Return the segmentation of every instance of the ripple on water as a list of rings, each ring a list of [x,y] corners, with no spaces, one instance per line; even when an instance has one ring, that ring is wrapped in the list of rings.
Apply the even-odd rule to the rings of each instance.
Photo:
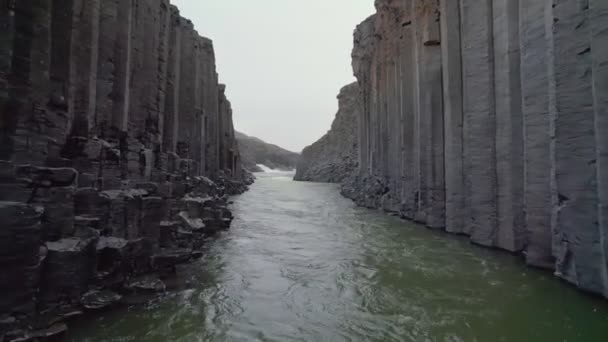
[[[550,274],[525,268],[519,260],[510,255],[471,246],[466,239],[437,233],[377,212],[355,207],[351,202],[340,197],[335,185],[292,182],[285,176],[267,175],[260,177],[250,192],[235,198],[233,209],[236,216],[232,229],[207,244],[205,260],[179,269],[189,281],[186,285],[150,306],[108,312],[96,319],[79,321],[66,340],[73,341],[360,341],[551,341],[605,341],[608,334],[608,307],[604,301],[586,296],[553,278]]]

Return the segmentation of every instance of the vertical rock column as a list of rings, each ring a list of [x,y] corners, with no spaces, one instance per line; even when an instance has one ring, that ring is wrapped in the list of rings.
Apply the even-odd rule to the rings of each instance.
[[[445,228],[444,136],[442,81],[442,63],[440,41],[439,2],[434,0],[415,0],[416,8],[414,15],[414,23],[417,35],[418,69],[418,124],[420,155],[420,215],[420,220],[432,228]]]
[[[461,6],[463,58],[464,130],[464,153],[466,181],[466,194],[470,213],[466,231],[470,233],[473,242],[486,246],[494,246],[496,239],[496,189],[497,185],[496,172],[496,151],[495,144],[496,120],[495,116],[494,83],[492,12],[492,0],[461,0]]]
[[[557,259],[556,270],[557,274],[585,290],[602,293],[604,289],[602,275],[605,267],[598,223],[597,160],[596,148],[592,70],[590,15],[589,6],[584,1],[556,0],[553,13],[554,17],[553,31],[555,84],[553,89],[556,103],[554,120],[555,134],[553,149],[554,157],[555,190],[553,194],[558,206],[555,210],[554,225],[553,230],[558,234],[554,252]]]
[[[130,77],[131,36],[133,5],[131,0],[122,1],[112,0],[103,3],[100,8],[99,25],[99,45],[97,74],[96,109],[91,135],[96,136],[111,144],[112,147],[128,151],[128,146],[123,137],[128,136],[127,128],[128,118],[129,97],[131,92],[129,85]],[[98,175],[101,187],[105,189],[118,189],[121,185],[121,180],[125,178],[128,165],[124,165],[123,160],[117,153],[105,153],[97,156],[89,155],[90,158],[97,157],[100,163]]]
[[[549,14],[552,10],[546,7],[551,6],[550,1],[520,1],[520,43],[522,86],[523,135],[524,147],[524,198],[525,226],[527,234],[526,263],[538,267],[553,268],[551,221],[551,186],[550,175],[551,167],[549,101],[549,73],[548,66],[550,62],[548,49],[552,33],[546,22],[554,20]]]
[[[176,6],[170,6],[170,24],[168,58],[167,75],[167,81],[165,107],[163,125],[163,151],[173,153],[177,152],[178,129],[179,123],[179,107],[180,91],[181,69],[181,21],[179,11]]]
[[[414,166],[417,161],[414,150],[415,128],[415,92],[414,75],[416,68],[414,63],[415,55],[414,45],[415,33],[412,23],[413,17],[413,1],[407,1],[404,5],[403,16],[398,24],[401,26],[401,33],[398,52],[399,58],[399,72],[400,76],[399,88],[401,108],[400,116],[401,142],[401,149],[400,154],[402,162],[401,187],[401,195],[402,203],[401,214],[408,219],[414,219],[416,210],[416,197],[417,187]]]
[[[593,87],[595,118],[595,130],[597,162],[597,182],[599,202],[599,218],[600,240],[602,244],[603,256],[601,263],[604,287],[604,296],[608,296],[608,2],[600,0],[590,0],[591,47],[593,75]]]
[[[131,63],[132,48],[131,43],[133,20],[133,0],[120,0],[118,8],[118,29],[115,43],[114,80],[112,94],[113,101],[112,114],[112,124],[121,132],[126,132],[128,128],[130,101]]]
[[[100,0],[74,0],[73,15],[72,43],[70,52],[72,60],[71,98],[73,102],[73,122],[71,134],[75,141],[86,140],[93,125],[96,106],[96,102],[98,55]]]
[[[521,251],[525,243],[523,200],[524,173],[523,168],[523,123],[521,97],[519,19],[519,0],[493,0],[493,29],[496,127],[497,218],[497,227],[496,246],[514,252]]]
[[[198,36],[195,32],[194,37],[194,56],[193,60],[194,64],[194,69],[193,71],[196,76],[194,83],[193,95],[194,107],[194,121],[191,126],[192,141],[190,158],[196,160],[198,167],[197,174],[204,174],[206,165],[204,161],[206,153],[206,136],[205,127],[207,119],[203,109],[204,95],[203,91],[204,87],[204,83],[206,83],[204,69],[205,71],[205,66],[203,62],[202,50],[203,38]]]
[[[372,16],[357,26],[354,35],[354,47],[352,53],[352,65],[353,71],[358,80],[360,91],[360,95],[361,115],[359,119],[359,176],[362,177],[370,173],[370,165],[371,135],[370,137],[371,123],[370,112],[372,107],[371,84],[371,72],[372,48],[374,24],[375,16]]]
[[[388,90],[387,103],[387,127],[389,139],[387,148],[388,158],[388,182],[389,192],[385,202],[385,208],[392,212],[399,212],[401,208],[402,182],[401,178],[403,165],[400,159],[392,156],[399,156],[401,152],[402,147],[401,110],[400,106],[399,67],[400,60],[399,51],[399,43],[398,34],[393,34],[393,38],[390,43],[391,56],[387,71],[387,86]],[[396,17],[392,29],[398,33],[400,28],[398,21],[399,17]]]
[[[377,41],[378,49],[376,56],[377,105],[378,129],[377,133],[379,164],[377,176],[381,178],[382,185],[380,206],[387,211],[396,212],[400,210],[401,183],[400,179],[401,171],[401,164],[397,158],[391,157],[399,154],[401,137],[399,110],[398,91],[396,84],[397,74],[399,34],[399,7],[392,3],[378,4],[386,14],[380,17],[382,23],[377,29],[377,34],[382,38]]]
[[[226,87],[223,83],[218,86],[218,100],[219,122],[218,126],[220,134],[219,145],[219,170],[228,170],[228,165],[227,161],[228,159],[228,148],[227,144],[228,142],[226,138],[229,134],[227,123],[228,123],[229,117],[227,100],[225,94]]]
[[[66,0],[64,1],[52,1],[51,34],[51,63],[50,74],[51,90],[47,113],[48,121],[54,123],[49,129],[49,135],[52,139],[53,146],[49,148],[49,163],[55,163],[50,160],[57,160],[61,158],[61,152],[62,148],[65,144],[67,136],[66,133],[70,131],[73,119],[73,114],[71,110],[70,85],[71,83],[71,72],[73,56],[69,53],[72,49],[72,41],[71,37],[72,31],[73,5],[73,0]]]
[[[172,65],[169,56],[171,47],[172,17],[172,9],[168,0],[161,0],[158,8],[159,16],[158,22],[159,28],[158,63],[158,67],[156,75],[157,82],[155,92],[156,96],[155,103],[155,109],[158,114],[156,119],[157,125],[155,132],[157,136],[154,142],[155,164],[155,172],[154,179],[161,179],[159,172],[167,171],[166,168],[167,164],[166,160],[167,156],[164,152],[163,148],[165,129],[165,116],[166,104],[168,97],[169,79],[169,70]]]
[[[206,126],[204,132],[203,146],[206,148],[202,151],[204,153],[202,159],[206,160],[206,166],[204,170],[206,175],[213,175],[219,168],[219,123],[218,84],[218,78],[215,66],[215,58],[213,44],[211,40],[206,38],[201,38],[201,60],[203,68],[201,78],[203,80],[202,97],[203,112],[206,118]]]
[[[13,144],[12,133],[15,125],[13,116],[11,114],[11,108],[15,107],[14,99],[12,92],[11,80],[13,59],[14,48],[13,44],[15,35],[15,7],[7,0],[2,0],[0,3],[0,159],[11,159],[13,152]]]
[[[441,0],[441,33],[444,111],[445,143],[445,180],[446,202],[446,231],[454,233],[464,233],[465,211],[463,162],[463,105],[461,39],[460,1]]]
[[[158,111],[156,98],[158,86],[159,36],[160,25],[158,25],[160,0],[133,0],[133,9],[131,55],[132,77],[130,81],[131,91],[129,126],[130,133],[145,147],[149,149],[154,142],[158,121]]]
[[[40,163],[45,162],[48,154],[48,146],[53,143],[48,134],[49,126],[47,119],[47,105],[49,101],[50,89],[49,75],[50,63],[51,10],[51,4],[49,0],[37,0],[26,2],[20,1],[3,3],[2,13],[3,25],[1,53],[2,62],[2,86],[0,98],[0,112],[2,136],[1,158],[25,162]]]
[[[125,1],[118,0],[111,0],[105,2],[100,9],[99,26],[99,42],[98,65],[96,111],[94,120],[95,132],[101,137],[106,139],[111,137],[114,124],[112,116],[114,103],[113,94],[114,83],[121,81],[117,76],[116,68],[117,54],[116,48],[119,38],[119,34],[125,32],[125,28],[119,20],[120,10],[121,12],[120,3]]]
[[[194,141],[193,130],[196,129],[195,102],[194,98],[199,95],[195,93],[195,82],[198,76],[197,73],[198,68],[195,65],[195,51],[196,39],[192,23],[183,18],[180,19],[181,33],[180,37],[181,41],[180,45],[181,51],[179,96],[178,131],[177,153],[181,159],[192,159],[194,148]]]

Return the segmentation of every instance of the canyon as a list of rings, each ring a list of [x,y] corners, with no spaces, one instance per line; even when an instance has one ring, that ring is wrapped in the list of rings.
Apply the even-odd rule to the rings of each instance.
[[[165,289],[163,279],[172,275],[176,265],[202,256],[200,249],[206,237],[230,226],[232,215],[227,207],[228,195],[244,192],[252,178],[242,167],[233,125],[231,104],[225,95],[225,86],[218,83],[212,40],[199,35],[191,22],[166,0],[108,0],[23,1],[1,0],[0,5],[0,213],[4,223],[0,231],[0,264],[3,270],[0,282],[0,340],[21,341],[45,338],[65,331],[67,319],[120,302],[124,295]]]
[[[323,338],[385,341],[523,339],[538,335],[539,340],[601,339],[606,336],[607,303],[546,278],[544,271],[526,271],[506,253],[470,247],[469,243],[513,253],[534,268],[548,271],[585,292],[608,298],[608,1],[597,0],[375,0],[376,12],[353,30],[352,70],[357,82],[344,86],[337,95],[338,109],[330,130],[300,155],[235,131],[232,105],[219,78],[213,41],[201,35],[169,0],[0,0],[0,219],[0,341],[147,339],[319,340]],[[256,175],[259,163],[276,171]]]
[[[358,168],[346,176],[341,192],[361,206],[382,209],[434,229],[469,236],[473,243],[522,255],[528,265],[551,270],[559,277],[587,292],[608,296],[608,186],[606,169],[608,76],[608,3],[600,0],[579,1],[563,0],[531,1],[486,0],[482,1],[418,0],[377,0],[377,13],[360,24],[355,30],[352,66],[359,85]]]

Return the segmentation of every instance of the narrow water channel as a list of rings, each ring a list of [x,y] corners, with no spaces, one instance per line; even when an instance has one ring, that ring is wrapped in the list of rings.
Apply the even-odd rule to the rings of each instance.
[[[587,296],[554,278],[548,273],[526,268],[520,260],[508,254],[471,246],[468,240],[431,231],[378,212],[355,207],[350,201],[341,197],[335,185],[292,182],[287,174],[267,174],[260,176],[249,192],[236,198],[233,207],[236,218],[231,229],[210,242],[205,257],[185,270],[189,286],[174,291],[162,299],[147,306],[112,311],[93,319],[80,322],[71,331],[68,341],[403,341],[604,341],[608,333],[608,306],[604,300]]]

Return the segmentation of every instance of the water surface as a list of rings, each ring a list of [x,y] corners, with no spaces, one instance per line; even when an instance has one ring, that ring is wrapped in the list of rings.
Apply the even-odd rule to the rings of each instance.
[[[608,341],[608,306],[604,300],[588,296],[554,278],[548,273],[526,268],[518,258],[508,254],[472,246],[466,239],[431,231],[375,211],[358,208],[340,196],[335,185],[292,182],[289,175],[275,173],[259,176],[251,191],[236,198],[233,207],[236,218],[231,229],[208,243],[205,258],[184,270],[189,286],[172,292],[162,299],[147,306],[113,311],[95,319],[78,322],[67,341],[384,341]]]

